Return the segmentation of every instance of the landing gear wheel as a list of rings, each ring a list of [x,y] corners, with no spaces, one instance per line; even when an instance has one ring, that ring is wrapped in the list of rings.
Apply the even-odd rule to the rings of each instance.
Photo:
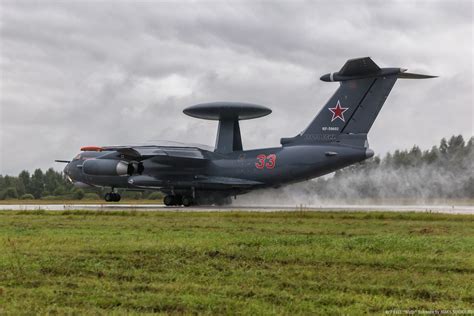
[[[182,205],[182,201],[183,197],[180,195],[166,195],[163,200],[163,203],[167,206],[177,206]]]
[[[114,198],[113,201],[115,202],[119,202],[121,199],[121,195],[117,193],[113,193]]]
[[[194,199],[192,197],[188,196],[183,196],[182,198],[182,202],[183,206],[187,207],[191,206],[194,202]]]
[[[163,202],[166,206],[170,206],[175,205],[175,199],[173,195],[166,195],[163,200]]]
[[[107,202],[111,202],[112,200],[112,198],[111,193],[106,193],[104,197],[105,201]]]
[[[104,198],[106,202],[119,202],[121,199],[121,195],[117,193],[111,192],[105,194]]]

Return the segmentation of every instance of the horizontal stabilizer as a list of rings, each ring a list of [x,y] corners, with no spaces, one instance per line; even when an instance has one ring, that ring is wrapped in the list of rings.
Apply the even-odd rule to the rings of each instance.
[[[372,74],[376,73],[380,71],[380,69],[370,57],[366,57],[362,58],[357,58],[348,60],[341,69],[338,74],[342,76],[360,76]]]
[[[398,73],[398,78],[405,79],[422,79],[437,78],[438,76],[427,75],[411,73],[403,72],[399,74]]]
[[[394,76],[398,78],[417,79],[435,78],[436,76],[423,75],[421,74],[405,73],[406,69],[400,68],[381,68],[375,64],[370,57],[366,57],[362,58],[349,59],[344,65],[339,72],[330,73],[323,75],[320,79],[327,82],[339,82],[357,80],[371,78],[386,78]]]

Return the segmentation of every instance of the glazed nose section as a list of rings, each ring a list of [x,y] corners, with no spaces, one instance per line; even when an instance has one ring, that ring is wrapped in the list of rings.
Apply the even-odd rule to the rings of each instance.
[[[70,167],[71,169],[71,163],[68,163],[63,170],[64,173],[66,177],[69,182],[73,183],[73,179],[71,177]]]
[[[70,174],[70,164],[72,163],[68,163],[68,165],[67,163],[63,171],[65,175],[66,174],[68,177]]]
[[[77,172],[81,170],[78,167],[78,166],[77,162],[73,161],[73,162],[68,163],[65,167],[63,171],[69,181],[73,183],[73,182],[77,181],[80,176],[81,175]]]

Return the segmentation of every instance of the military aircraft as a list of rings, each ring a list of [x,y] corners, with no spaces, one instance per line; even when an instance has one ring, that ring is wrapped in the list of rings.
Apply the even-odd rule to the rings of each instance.
[[[249,103],[219,102],[200,104],[188,107],[183,112],[191,117],[219,121],[215,149],[199,145],[163,144],[128,146],[92,146],[82,147],[81,152],[71,161],[58,160],[67,163],[63,173],[78,186],[110,187],[111,191],[105,195],[106,202],[115,202],[120,200],[119,188],[130,190],[159,190],[165,194],[164,205],[222,205],[231,203],[231,198],[257,189],[273,188],[318,177],[372,157],[375,153],[368,145],[367,135],[397,79],[419,79],[436,77],[406,72],[403,68],[380,68],[368,57],[348,60],[339,71],[323,75],[320,79],[327,82],[339,82],[339,88],[305,129],[293,138],[281,138],[279,147],[243,150],[239,121],[261,117],[272,113],[269,108]]]

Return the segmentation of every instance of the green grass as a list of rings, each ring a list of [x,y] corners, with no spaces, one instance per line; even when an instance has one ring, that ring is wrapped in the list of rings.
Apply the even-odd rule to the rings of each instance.
[[[101,314],[108,313],[125,314],[160,313],[185,314],[340,314],[381,313],[390,309],[419,310],[474,309],[474,216],[413,213],[276,212],[272,213],[232,212],[219,213],[205,212],[100,212],[78,211],[53,212],[37,211],[2,211],[0,215],[0,314]]]

